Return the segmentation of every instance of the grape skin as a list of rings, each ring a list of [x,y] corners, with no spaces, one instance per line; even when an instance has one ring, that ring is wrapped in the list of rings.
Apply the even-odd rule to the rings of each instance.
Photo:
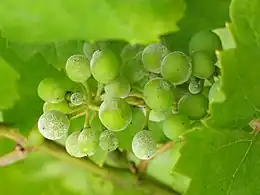
[[[163,111],[159,111],[151,110],[149,114],[149,119],[150,121],[159,122],[165,120],[172,112],[171,110]]]
[[[123,77],[118,77],[117,79],[112,81],[105,86],[105,92],[111,97],[115,97],[122,98],[126,97],[129,93],[131,89],[129,82]]]
[[[156,142],[153,137],[151,132],[147,130],[142,130],[135,135],[132,142],[132,148],[133,152],[136,156],[137,157],[142,160],[147,160],[151,158],[155,155],[157,151]]]
[[[169,54],[165,56],[161,64],[161,71],[163,78],[170,81],[171,83],[175,85],[179,85],[184,83],[188,81],[192,73],[192,66],[189,58],[184,53],[176,51],[176,52],[169,53]]]
[[[84,99],[85,99],[83,94],[80,92],[76,92],[72,94],[70,98],[70,101],[73,105],[78,106],[83,104],[84,103]]]
[[[83,52],[85,56],[86,56],[89,61],[90,61],[94,53],[98,48],[97,44],[93,43],[89,43],[85,42],[83,46]]]
[[[74,132],[70,135],[68,137],[65,143],[65,147],[68,154],[72,156],[77,158],[81,158],[87,155],[83,154],[80,150],[78,139],[80,132],[78,131],[79,132]]]
[[[166,81],[163,79],[159,78],[155,78],[155,79],[150,80],[145,86],[143,91],[145,103],[152,109],[156,111],[163,111],[171,107],[174,101],[174,97],[171,89],[171,85]]]
[[[115,137],[114,132],[113,132],[109,130],[106,130],[102,132],[99,138],[99,144],[100,148],[106,151],[113,151],[117,149],[119,143],[117,138]]]
[[[41,134],[46,138],[52,140],[56,140],[60,139],[66,135],[68,131],[70,124],[70,122],[67,116],[61,112],[56,110],[52,110],[52,111],[45,112],[45,113],[41,115],[38,121],[38,128]]]
[[[214,62],[208,54],[204,52],[198,51],[199,52],[194,52],[192,56],[193,74],[196,77],[202,79],[206,79],[212,76],[215,71],[215,66]]]
[[[211,60],[215,58],[215,51],[217,50],[221,50],[222,48],[222,44],[220,38],[216,34],[211,31],[200,31],[193,35],[189,43],[189,52],[191,56],[194,53],[192,52],[201,51],[206,52],[211,56]]]
[[[119,61],[115,55],[111,52],[107,50],[105,51],[99,51],[99,50],[94,53],[90,63],[90,66],[93,77],[100,83],[105,84],[107,84],[117,78],[120,72],[120,65]]]
[[[132,119],[132,111],[131,106],[124,101],[124,100],[117,98],[107,98],[101,105],[99,111],[99,116],[100,120],[105,127],[109,130],[114,131],[119,131],[124,130],[131,121]]]
[[[63,88],[61,83],[57,80],[53,78],[46,78],[42,80],[38,86],[38,96],[43,100],[50,103],[58,103],[64,100],[65,98],[66,90]]]
[[[78,137],[79,147],[80,147],[80,151],[89,156],[95,154],[98,147],[99,133],[100,132],[95,129],[90,128],[86,128],[82,130]]]
[[[150,72],[156,73],[160,73],[160,68],[162,59],[167,55],[168,51],[168,50],[165,46],[160,43],[151,43],[153,44],[149,44],[143,51],[142,56],[143,65],[144,63],[144,68]]]
[[[203,84],[201,82],[203,81],[193,80],[190,82],[188,87],[191,94],[197,94],[201,92],[202,92],[203,88]]]
[[[81,83],[87,81],[89,77],[90,79],[91,74],[90,67],[90,63],[88,59],[83,55],[73,55],[67,60],[66,65],[66,71],[68,76],[72,81]]]
[[[176,139],[184,133],[191,128],[190,120],[189,119],[186,115],[179,114],[175,114],[170,116],[163,122],[163,131],[167,138],[174,140]]]
[[[180,99],[178,103],[178,107],[179,113],[181,113],[188,116],[190,119],[194,120],[198,120],[202,118],[207,114],[208,106],[208,100],[204,95],[200,94],[186,94]]]

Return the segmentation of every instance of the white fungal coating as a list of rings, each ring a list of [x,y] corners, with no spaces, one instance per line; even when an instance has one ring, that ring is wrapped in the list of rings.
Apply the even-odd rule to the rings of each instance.
[[[109,130],[106,130],[102,132],[99,139],[99,145],[103,150],[107,151],[111,151],[116,150],[116,147],[117,149],[119,143],[117,138],[115,136],[113,132]]]
[[[70,122],[68,118],[65,114],[61,112],[56,110],[52,110],[52,111],[45,112],[45,113],[41,115],[38,121],[38,128],[41,134],[46,138],[52,140],[57,140],[61,138],[67,134],[70,124]]]
[[[155,155],[157,150],[156,143],[150,131],[146,130],[142,130],[135,135],[132,142],[132,148],[133,152],[139,159],[146,160],[151,158]]]
[[[84,100],[84,95],[80,92],[76,92],[72,94],[70,98],[71,103],[76,106],[78,106],[82,104],[83,104]]]
[[[65,147],[67,152],[72,156],[77,158],[81,158],[87,155],[85,155],[85,154],[80,151],[80,149],[78,141],[78,137],[80,133],[79,131],[77,132],[73,132],[67,139],[65,143]]]

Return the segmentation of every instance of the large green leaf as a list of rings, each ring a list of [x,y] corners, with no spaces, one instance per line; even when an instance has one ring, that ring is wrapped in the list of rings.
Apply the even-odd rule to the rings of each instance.
[[[234,0],[231,7],[231,14],[232,18],[231,29],[237,42],[237,48],[221,52],[220,57],[222,77],[221,78],[221,90],[225,93],[226,100],[222,102],[216,102],[211,104],[211,110],[210,108],[211,117],[206,121],[207,125],[213,127],[236,128],[246,126],[250,120],[260,116],[260,84],[259,80],[260,64],[260,44],[259,40],[260,30],[259,26],[260,20],[260,15],[258,12],[258,8],[260,4],[258,0],[249,1],[243,0]]]
[[[0,25],[4,35],[9,39],[22,41],[37,42],[50,42],[60,40],[69,40],[82,39],[89,40],[120,39],[132,42],[142,42],[144,43],[157,40],[159,35],[178,30],[176,23],[180,20],[183,15],[185,8],[183,0],[169,0],[155,1],[149,0],[145,1],[139,0],[126,1],[112,0],[108,1],[102,0],[77,0],[73,1],[67,0],[62,1],[56,0],[52,0],[40,1],[36,3],[32,0],[2,0],[0,3]]]
[[[191,178],[190,186],[184,194],[185,195],[248,195],[259,194],[260,188],[258,184],[260,171],[259,167],[260,155],[259,153],[260,141],[259,135],[254,135],[241,130],[235,131],[224,130],[220,131],[211,129],[204,128],[199,130],[194,131],[186,136],[186,145],[181,150],[181,156],[174,170]]]
[[[2,58],[0,56],[0,74],[1,72],[0,81],[0,109],[8,109],[12,107],[17,99],[19,99],[19,96],[17,87],[17,83],[19,78],[19,74]]]
[[[24,61],[19,58],[11,48],[6,47],[6,39],[0,39],[0,56],[21,76],[17,85],[19,95],[19,99],[12,108],[4,112],[4,120],[14,126],[19,127],[21,131],[25,132],[32,128],[36,123],[39,117],[42,112],[42,107],[43,103],[40,99],[37,94],[37,88],[40,81],[46,77],[51,76],[56,76],[61,74],[52,66],[47,63],[41,55],[35,55],[27,61]],[[1,77],[1,85],[6,86],[11,85],[16,81],[14,76],[10,76],[9,74],[2,74]],[[7,84],[6,80],[12,79],[12,80]],[[10,100],[15,97],[10,97]]]
[[[163,39],[170,50],[180,50],[186,52],[188,51],[188,44],[189,40],[193,34],[201,30],[209,30],[224,26],[225,22],[229,21],[228,8],[231,0],[186,0],[186,4],[187,6],[186,11],[184,16],[179,23],[180,31],[167,35]]]

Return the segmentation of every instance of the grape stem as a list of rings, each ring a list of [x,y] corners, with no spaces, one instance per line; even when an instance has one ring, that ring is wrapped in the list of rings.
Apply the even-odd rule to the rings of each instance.
[[[19,143],[19,146],[11,153],[7,154],[0,158],[0,165],[5,166],[9,165],[26,158],[29,154],[33,152],[38,150],[61,160],[65,161],[78,167],[86,171],[90,172],[107,180],[112,181],[116,185],[126,190],[137,189],[147,194],[162,195],[181,195],[174,191],[169,187],[154,180],[148,177],[143,177],[143,180],[140,181],[138,177],[127,170],[129,169],[122,169],[106,166],[100,167],[88,159],[78,159],[73,157],[69,155],[63,147],[50,140],[45,140],[41,146],[37,147],[26,147],[27,140],[18,130],[3,124],[0,124],[0,136],[7,138]]]
[[[82,84],[84,88],[85,93],[87,97],[87,103],[89,103],[89,105],[92,101],[92,96],[89,86],[87,82],[83,82]]]
[[[98,86],[96,94],[94,100],[95,102],[100,101],[100,96],[104,88],[104,85],[100,83],[98,83]]]

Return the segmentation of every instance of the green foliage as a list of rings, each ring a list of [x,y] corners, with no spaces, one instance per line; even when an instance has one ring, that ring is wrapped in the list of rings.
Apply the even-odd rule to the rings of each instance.
[[[260,144],[258,131],[251,132],[259,126],[249,122],[260,117],[260,83],[259,79],[260,65],[260,27],[259,0],[177,0],[147,1],[135,0],[127,2],[119,1],[86,0],[67,1],[50,0],[35,3],[30,0],[1,0],[0,8],[0,121],[11,127],[17,127],[22,134],[29,135],[28,146],[37,147],[41,152],[34,152],[24,161],[0,169],[1,194],[26,195],[30,194],[101,195],[142,194],[169,195],[164,189],[157,191],[153,187],[160,182],[182,195],[254,195],[259,193],[258,149]],[[66,127],[62,138],[56,142],[69,151],[70,155],[78,157],[89,156],[74,164],[92,171],[96,175],[48,157],[43,151],[52,154],[58,151],[50,145],[49,151],[40,147],[47,142],[35,129],[39,117],[50,110],[63,112],[66,119]],[[64,88],[57,93],[48,87],[38,96],[37,89],[40,82],[46,78],[53,78],[61,82]],[[134,175],[128,171],[129,167],[133,171],[140,161],[137,157],[141,159],[149,159],[149,166],[138,182],[133,181]],[[66,61],[75,54],[82,57],[80,76],[74,66],[66,72]],[[0,156],[12,151],[14,144],[2,139],[0,124]],[[164,64],[165,54],[182,53],[184,58],[180,57]],[[76,160],[64,152],[55,157],[70,162]],[[153,177],[158,181],[148,187],[145,183],[147,175]],[[207,36],[196,36],[200,32],[216,32]],[[209,56],[196,55],[195,51],[200,54],[201,50],[209,52]],[[154,43],[164,47],[147,50]],[[170,150],[163,151],[169,144],[175,143]],[[53,130],[53,120],[50,121],[49,129]],[[79,131],[85,139],[78,139]],[[79,92],[81,96],[79,101],[75,101]],[[43,102],[41,98],[46,101],[43,112]],[[108,169],[111,177],[106,176]],[[170,118],[174,116],[183,116],[179,118]],[[112,167],[118,167],[115,172]]]

